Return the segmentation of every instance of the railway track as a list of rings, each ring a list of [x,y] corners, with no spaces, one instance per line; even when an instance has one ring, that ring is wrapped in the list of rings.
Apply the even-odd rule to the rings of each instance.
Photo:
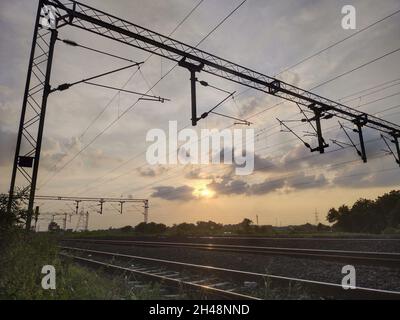
[[[183,242],[150,241],[134,240],[117,240],[95,239],[64,239],[63,241],[72,243],[101,244],[123,246],[161,247],[197,249],[201,250],[218,251],[271,255],[277,255],[303,258],[307,258],[327,260],[333,260],[338,262],[355,263],[369,265],[375,265],[393,267],[400,267],[400,253],[394,252],[371,252],[357,251],[335,250],[312,249],[277,247],[255,246],[250,246],[223,244],[207,243]]]
[[[179,291],[198,292],[203,297],[214,297],[227,299],[254,300],[269,298],[275,298],[293,294],[294,291],[303,296],[314,299],[324,298],[333,299],[400,299],[400,292],[360,287],[346,290],[339,284],[265,274],[232,269],[167,260],[103,251],[73,247],[61,246],[61,255],[69,257],[79,262],[98,267],[103,267],[111,270],[133,275],[148,280],[157,282]]]

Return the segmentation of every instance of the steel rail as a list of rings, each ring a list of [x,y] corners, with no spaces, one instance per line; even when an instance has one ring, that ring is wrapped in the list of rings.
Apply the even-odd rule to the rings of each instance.
[[[357,251],[335,250],[314,249],[294,248],[276,247],[254,246],[232,245],[204,243],[147,241],[123,240],[89,239],[65,239],[62,241],[72,241],[101,244],[122,245],[144,246],[157,247],[173,247],[219,251],[262,254],[280,255],[289,256],[294,256],[302,258],[332,259],[336,261],[352,261],[370,264],[375,264],[389,266],[400,266],[400,253],[392,252],[369,252]]]
[[[198,291],[206,291],[211,294],[211,295],[228,299],[245,300],[260,300],[262,299],[252,296],[238,293],[226,290],[215,288],[214,287],[186,281],[148,272],[137,270],[130,268],[120,266],[113,264],[77,256],[61,253],[59,254],[63,256],[72,258],[76,260],[92,264],[98,265],[103,267],[115,269],[120,271],[132,273],[137,274],[144,277],[156,279],[164,283],[167,283],[176,287],[181,288],[194,289]]]
[[[165,264],[176,267],[194,269],[203,271],[223,273],[241,277],[245,277],[253,279],[255,278],[262,279],[265,283],[265,280],[278,280],[278,282],[290,283],[294,282],[301,283],[304,287],[317,289],[332,294],[340,294],[347,297],[361,297],[391,299],[400,299],[400,292],[387,290],[361,287],[355,287],[349,290],[344,289],[342,285],[334,283],[282,276],[233,269],[204,265],[174,261],[162,259],[147,257],[111,252],[80,248],[72,247],[60,246],[61,249],[101,255],[135,260],[139,260],[156,264]],[[258,299],[258,298],[230,291],[214,288],[210,286],[201,285],[186,281],[186,285],[190,286],[194,285],[199,288],[214,291],[218,294],[235,296],[239,299],[239,294],[242,298]],[[128,271],[152,277],[158,278],[162,280],[173,280],[174,283],[181,282],[181,280],[166,277],[160,275],[156,275],[143,271],[136,271],[130,268],[118,267],[122,270]],[[79,260],[97,263],[95,260],[81,257],[75,257]],[[108,263],[100,262],[105,266],[111,266]]]

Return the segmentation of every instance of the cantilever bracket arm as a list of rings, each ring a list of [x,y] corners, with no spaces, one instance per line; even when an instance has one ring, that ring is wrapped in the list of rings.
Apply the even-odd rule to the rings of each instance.
[[[381,133],[381,138],[382,138],[386,145],[389,150],[389,153],[392,154],[396,162],[400,167],[400,154],[399,139],[398,141],[399,135],[394,134],[392,137],[393,137],[393,140],[391,140],[386,137],[382,134]],[[396,148],[397,153],[397,157],[396,155],[392,149],[387,141],[387,139],[394,143]]]
[[[318,147],[311,149],[311,152],[319,151],[321,154],[325,153],[325,148],[329,147],[329,144],[326,143],[323,137],[322,132],[321,121],[321,117],[325,117],[324,111],[326,110],[323,108],[318,107],[313,103],[308,106],[308,108],[314,112],[314,117],[306,120],[309,122],[314,121],[315,121],[316,125],[316,131],[318,142]]]
[[[361,157],[364,163],[368,162],[367,161],[366,151],[364,141],[362,129],[362,127],[368,123],[368,116],[367,114],[363,114],[363,115],[357,117],[353,122],[357,127],[358,128],[353,130],[353,131],[358,133],[359,135],[359,139],[361,150],[361,155],[360,153],[357,149],[357,151]]]
[[[399,140],[400,134],[395,134],[394,133],[392,142],[395,144],[397,152],[397,157],[396,161],[399,165],[400,167],[400,153]]]
[[[197,65],[186,61],[186,58],[183,58],[183,59],[179,61],[178,65],[187,69],[188,69],[191,75],[190,79],[191,83],[191,110],[192,118],[191,116],[192,126],[196,126],[199,119],[197,117],[197,111],[196,84],[197,80],[196,76],[196,72],[201,72],[204,66],[204,62]]]
[[[367,162],[367,160],[364,143],[361,127],[361,126],[356,129],[352,130],[355,132],[358,132],[360,137],[361,152],[360,150],[359,150],[354,142],[348,133],[345,128],[339,120],[338,122],[341,128],[344,132],[349,140],[351,144],[349,145],[351,146],[355,149],[358,155],[359,155],[365,164]]]
[[[311,150],[312,153],[313,151],[313,150],[310,145],[310,144],[305,141],[295,132],[281,120],[277,118],[276,119],[280,125],[285,127],[288,131],[286,131],[291,133],[305,145],[305,147]]]

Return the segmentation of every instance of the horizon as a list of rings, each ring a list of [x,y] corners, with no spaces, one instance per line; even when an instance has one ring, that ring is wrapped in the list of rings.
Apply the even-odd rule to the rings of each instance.
[[[120,87],[127,81],[126,90],[145,92],[162,77],[159,84],[150,90],[154,96],[166,98],[172,101],[140,101],[134,108],[130,109],[136,98],[121,93],[111,101],[115,91],[83,85],[49,95],[39,175],[37,195],[149,198],[149,221],[168,225],[209,220],[228,224],[258,215],[260,225],[299,225],[314,221],[315,211],[319,212],[319,221],[326,225],[326,214],[330,208],[353,203],[360,198],[373,199],[399,186],[400,171],[377,132],[365,130],[368,163],[364,164],[353,148],[340,148],[333,143],[348,140],[334,119],[323,122],[324,135],[334,153],[312,154],[303,143],[281,128],[276,119],[300,119],[299,108],[294,104],[239,85],[201,72],[196,76],[212,85],[237,94],[218,109],[225,114],[253,122],[249,127],[255,130],[254,174],[243,177],[235,175],[231,165],[150,165],[144,155],[150,144],[145,139],[148,131],[156,128],[167,129],[169,120],[177,121],[178,127],[190,126],[190,84],[187,70],[178,68],[169,73],[174,63],[153,55],[133,76],[135,70],[125,70],[100,80],[100,84],[110,84]],[[281,74],[285,70],[297,62],[357,32],[341,28],[341,2],[288,1],[273,3],[257,0],[248,1],[222,24],[221,19],[242,1],[233,1],[229,4],[206,0],[182,25],[178,24],[195,5],[195,1],[174,0],[158,3],[122,1],[118,2],[86,0],[82,2],[165,35],[176,29],[171,38],[194,46],[200,41],[200,49],[285,81],[301,88],[318,87],[311,92],[336,100],[343,100],[353,107],[395,123],[400,123],[400,113],[395,110],[398,99],[399,51],[328,84],[321,84],[397,48],[400,30],[400,20],[392,17]],[[36,3],[27,0],[0,3],[0,25],[4,31],[0,36],[0,42],[9,44],[2,47],[0,59],[3,68],[0,77],[0,193],[8,193],[35,15]],[[123,66],[122,62],[58,42],[55,49],[51,83],[53,87]],[[138,61],[146,61],[146,52],[76,29],[60,29],[59,37]],[[99,207],[94,203],[79,208],[91,214],[89,229],[136,225],[143,220],[142,207],[127,206],[122,216],[115,207],[105,204],[103,215],[97,214]],[[357,9],[357,30],[362,29],[398,9],[398,0],[387,0],[383,2],[357,0],[352,3]],[[227,94],[198,85],[197,92],[199,115],[220,102]],[[223,128],[234,125],[232,119],[210,115],[193,129]],[[37,201],[41,212],[73,212],[72,203]],[[382,90],[360,95],[360,91],[389,82]],[[304,126],[296,132],[306,135],[311,127]],[[76,216],[70,225],[78,225]],[[315,137],[308,140],[315,146]]]

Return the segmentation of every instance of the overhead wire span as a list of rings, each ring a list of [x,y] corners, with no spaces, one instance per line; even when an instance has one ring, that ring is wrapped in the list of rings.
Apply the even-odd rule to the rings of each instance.
[[[399,13],[400,9],[388,15],[361,29],[353,34],[338,41],[320,50],[304,59],[303,59],[292,65],[282,70],[274,76],[277,77],[285,72],[290,70],[317,56],[330,49],[361,33],[378,24],[382,22]],[[243,94],[251,90],[251,88],[247,88],[239,93],[238,96]],[[280,103],[281,104],[284,102]]]
[[[40,189],[45,185],[57,174],[67,166],[73,161],[84,151],[92,144],[119,120],[126,114],[135,107],[140,100],[138,100],[122,112],[120,116],[109,124],[92,139],[81,149],[71,158],[65,164],[43,183],[41,184]],[[197,43],[195,47],[197,47],[203,42],[225,22],[229,17],[233,15],[233,13],[237,11],[247,0],[244,0],[237,6],[221,21],[204,37]],[[149,92],[156,86],[169,74],[179,65],[175,64],[172,68],[157,81],[146,93],[147,94]],[[105,106],[101,113],[104,113],[107,107],[109,106],[113,99]],[[144,62],[145,62],[154,54],[150,54],[148,58],[146,58]],[[119,95],[116,93],[115,97]],[[201,3],[200,2],[196,7]]]
[[[155,99],[151,101],[158,101],[162,103],[163,103],[166,101],[171,101],[170,99],[161,97],[159,96],[150,95],[139,92],[134,91],[130,90],[123,89],[105,85],[97,83],[90,82],[88,81],[84,81],[84,83],[90,85],[104,88],[112,90],[116,90],[120,92],[128,93],[136,95],[140,95],[141,97],[145,97]]]
[[[101,54],[128,62],[135,63],[137,62],[133,60],[128,58],[123,57],[113,54],[97,49],[91,48],[80,44],[75,41],[66,39],[57,38],[57,40],[58,40],[70,46],[74,47],[78,47],[94,52]]]
[[[400,12],[400,8],[392,13],[372,23],[350,35],[326,47],[307,57],[286,68],[279,73],[281,74],[292,69],[301,64],[311,59],[332,48],[344,42],[349,39],[354,37],[363,32],[384,21],[392,17]]]
[[[112,181],[124,176],[129,173],[133,172],[137,169],[142,167],[146,164],[143,164],[142,166],[134,168],[134,170],[130,170],[129,172],[121,174],[118,176],[108,180],[106,182]],[[297,139],[297,138],[289,141],[285,143],[280,143],[276,145],[266,147],[258,150],[259,151],[263,150],[267,148],[274,147],[281,145],[286,144],[290,142],[298,140]],[[338,129],[337,125],[329,127],[324,131],[326,132],[331,131],[334,129]],[[280,124],[276,124],[269,128],[268,132],[273,129],[280,126]],[[400,107],[400,105],[383,110],[385,111],[380,111],[382,112],[391,110],[395,108]],[[256,137],[258,136],[266,133],[265,130],[267,129],[262,129],[260,133],[256,135]],[[365,143],[377,141],[379,141],[379,138],[378,140],[374,140],[366,141]],[[89,188],[89,189],[94,188],[92,187],[97,188],[99,184],[94,186]],[[118,167],[113,169],[112,171],[114,171],[123,165],[118,166]],[[128,163],[131,159],[127,159],[129,160],[123,163],[124,164]],[[305,125],[303,124],[299,124],[301,125],[295,127],[295,128]],[[141,154],[137,154],[137,155],[132,158],[135,158]],[[331,151],[327,151],[326,153],[330,153],[331,152],[335,150]],[[278,132],[280,131],[273,133],[274,134],[280,133]],[[312,154],[311,156],[307,156],[309,157],[313,157]],[[228,128],[232,126],[229,126],[225,128]],[[143,154],[144,152],[140,153]],[[226,115],[221,115],[224,116]],[[96,181],[98,180],[97,178]]]
[[[83,83],[108,75],[124,70],[143,64],[143,62],[134,62],[136,63],[130,65],[108,71],[94,76],[70,83],[66,83],[62,84],[55,88],[50,90],[50,92],[58,91],[62,91],[66,90],[75,85]]]
[[[119,92],[116,92],[114,96],[108,101],[102,109],[97,115],[88,125],[80,135],[79,138],[81,138],[86,135],[86,134],[93,125],[104,113],[114,100],[119,94]],[[168,35],[169,36],[176,32],[176,31],[193,13],[203,2],[205,0],[200,0],[189,12],[175,27]],[[122,88],[125,88],[131,80],[136,74],[140,69],[138,69],[134,72],[133,72],[123,85]],[[149,55],[148,55],[144,62],[145,63],[153,56],[153,52]],[[57,163],[53,168],[54,169],[58,168],[57,167]],[[68,151],[69,153],[70,149],[71,151],[72,145]]]
[[[357,109],[358,109],[364,106],[368,105],[381,101],[394,97],[400,95],[400,92],[396,92],[396,93],[382,97],[372,101],[369,101],[365,103],[361,104],[354,108]]]
[[[222,117],[223,117],[234,120],[239,121],[238,123],[233,123],[236,124],[241,124],[245,125],[250,126],[252,123],[246,120],[237,118],[235,117],[223,114],[222,114],[214,111],[210,111],[212,112],[208,112]]]
[[[347,103],[361,99],[368,96],[373,95],[380,92],[396,86],[400,85],[400,82],[390,85],[386,86],[377,90],[375,90],[366,94],[356,97],[349,99],[343,99],[339,100],[343,102],[343,103]]]
[[[387,57],[391,55],[400,51],[400,47],[396,49],[386,53],[383,55],[364,63],[350,70],[336,76],[330,79],[325,81],[320,84],[309,89],[310,90],[314,90],[318,88],[336,80],[353,72],[361,69],[371,64]]]
[[[213,111],[219,107],[226,101],[236,93],[234,92],[230,93],[228,93],[230,94],[218,103],[212,108],[208,111],[203,113],[197,120],[204,119],[211,113],[213,113]]]

